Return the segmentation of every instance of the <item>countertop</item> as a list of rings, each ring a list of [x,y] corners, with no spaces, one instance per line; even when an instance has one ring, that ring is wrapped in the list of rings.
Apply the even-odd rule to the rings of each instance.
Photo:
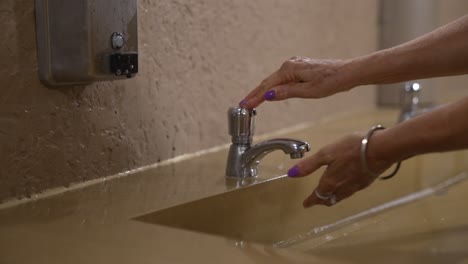
[[[383,230],[381,225],[375,225],[369,229],[338,239],[324,236],[320,245],[307,249],[307,243],[295,248],[276,248],[272,246],[246,242],[240,244],[232,239],[135,221],[134,217],[184,203],[230,191],[236,188],[226,183],[224,174],[228,147],[222,146],[214,149],[182,157],[155,165],[69,188],[64,192],[57,190],[23,201],[0,205],[0,264],[22,263],[235,263],[377,263],[383,255],[389,259],[396,250],[383,251],[385,244],[372,243],[372,238],[381,240],[387,237],[385,232],[392,234],[392,230]],[[339,117],[329,117],[285,134],[281,132],[260,138],[283,136],[306,140],[312,145],[312,153],[321,147],[352,131],[365,130],[378,123],[389,126],[395,123],[399,111],[388,109],[377,109],[371,111],[349,114]],[[425,181],[417,181],[418,188],[424,188],[450,177],[468,171],[468,150],[450,153],[425,155],[417,158],[426,165],[417,173],[425,177]],[[284,179],[286,171],[296,161],[287,159],[280,153],[276,153],[261,163],[261,175],[254,184],[261,184],[268,180],[295,180]],[[419,215],[413,207],[398,209],[405,213],[407,224],[398,225],[399,235],[422,225],[407,219],[413,214],[416,219]],[[459,207],[446,207],[446,215],[457,218],[452,227],[461,228],[468,220],[468,213],[459,213]],[[398,261],[412,263],[420,259],[426,261],[427,255],[422,250],[416,249],[420,254],[406,254]],[[391,183],[378,183],[378,188],[391,192],[399,188],[399,181],[416,181],[407,179],[395,180]],[[453,253],[457,261],[468,261],[468,249],[456,248]],[[468,192],[457,189],[453,196],[447,195],[443,199],[463,199]],[[385,218],[386,223],[402,221],[392,213]],[[383,254],[368,254],[367,247]],[[393,235],[390,242],[404,244]],[[319,177],[320,171],[308,177]],[[468,184],[462,182],[463,188],[468,189]],[[457,241],[461,241],[465,237],[459,237]],[[389,213],[383,213],[379,219]]]

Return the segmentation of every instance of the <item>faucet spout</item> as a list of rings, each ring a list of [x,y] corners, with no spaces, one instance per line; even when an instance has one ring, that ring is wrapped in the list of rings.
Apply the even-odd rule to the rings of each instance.
[[[297,140],[291,139],[273,139],[266,141],[262,142],[253,146],[245,152],[243,154],[241,159],[240,166],[243,169],[241,170],[246,172],[252,176],[256,176],[258,173],[258,167],[262,159],[268,154],[276,150],[282,150],[285,154],[289,154],[292,159],[302,158],[306,152],[310,151],[310,147],[309,143]]]
[[[289,154],[292,159],[302,158],[305,152],[310,151],[310,145],[306,142],[301,141],[292,139],[273,139],[266,141],[262,142],[253,146],[247,151],[243,155],[241,162],[241,166],[243,167],[259,163],[261,159],[271,152],[277,150],[282,150],[285,154]]]

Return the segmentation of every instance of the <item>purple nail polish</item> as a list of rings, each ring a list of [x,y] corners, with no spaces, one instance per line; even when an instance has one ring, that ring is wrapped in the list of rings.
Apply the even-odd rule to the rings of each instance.
[[[264,99],[270,101],[275,99],[276,95],[275,91],[274,90],[270,90],[264,93]]]
[[[296,177],[300,175],[300,172],[297,166],[296,166],[292,167],[292,168],[288,170],[288,176],[291,177]]]
[[[240,107],[244,107],[247,103],[248,101],[244,99],[245,100],[240,101],[239,104]]]

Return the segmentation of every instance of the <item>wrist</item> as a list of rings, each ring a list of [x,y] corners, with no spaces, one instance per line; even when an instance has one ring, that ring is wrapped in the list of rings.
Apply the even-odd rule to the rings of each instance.
[[[373,53],[368,55],[345,60],[342,67],[342,71],[343,75],[347,82],[353,87],[364,85],[375,84],[376,74],[374,68],[378,66],[377,59],[379,53]]]
[[[399,151],[397,150],[397,146],[393,139],[388,136],[388,129],[381,130],[375,131],[371,138],[369,139],[366,156],[370,169],[376,172],[380,172],[388,168],[393,164],[402,160],[402,159],[399,155]]]
[[[339,70],[341,78],[341,82],[340,82],[344,90],[349,90],[357,86],[362,85],[360,73],[361,74],[363,73],[358,70],[360,66],[360,63],[357,58],[353,59],[344,60]]]
[[[382,84],[398,81],[400,69],[402,62],[398,60],[396,55],[393,49],[388,49],[379,51],[363,56],[351,59],[347,64],[353,79],[353,83],[357,86],[361,85]]]

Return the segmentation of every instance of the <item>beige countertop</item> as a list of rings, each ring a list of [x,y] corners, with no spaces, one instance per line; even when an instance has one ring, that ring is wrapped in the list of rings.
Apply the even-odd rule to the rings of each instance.
[[[236,241],[226,238],[137,221],[132,218],[176,205],[219,194],[236,189],[226,183],[224,176],[227,153],[226,146],[212,150],[115,176],[89,184],[78,185],[65,192],[56,191],[54,195],[45,194],[25,202],[12,202],[0,206],[0,264],[21,263],[251,263],[369,263],[382,262],[382,257],[393,261],[413,263],[417,260],[429,261],[430,256],[447,257],[451,260],[468,261],[468,247],[454,247],[455,242],[468,241],[465,235],[468,225],[468,214],[460,201],[468,199],[468,183],[462,182],[448,196],[432,197],[387,211],[371,219],[361,222],[361,227],[343,232],[339,230],[324,234],[298,246],[289,248],[276,248],[270,245]],[[443,154],[432,154],[414,158],[410,165],[402,167],[404,177],[397,177],[391,181],[377,183],[363,192],[373,197],[384,197],[391,199],[420,190],[468,170],[468,150]],[[351,131],[364,130],[378,123],[389,126],[396,122],[398,111],[381,109],[322,120],[296,131],[289,131],[286,136],[306,140],[312,145],[312,152]],[[294,181],[284,178],[285,171],[296,161],[287,159],[282,153],[274,153],[261,164],[261,175],[255,184],[260,185],[271,179],[275,181]],[[339,207],[307,209],[312,213],[326,210],[333,215],[348,206],[344,203]],[[440,230],[441,239],[437,240],[438,246],[426,243],[434,230]],[[318,171],[309,177],[316,180],[320,175]]]

